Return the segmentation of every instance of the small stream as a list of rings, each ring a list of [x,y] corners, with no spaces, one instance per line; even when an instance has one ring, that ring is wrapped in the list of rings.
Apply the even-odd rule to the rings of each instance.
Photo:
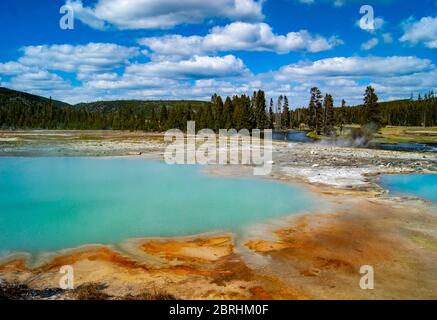
[[[396,151],[400,151],[427,152],[431,152],[436,153],[437,151],[437,143],[400,143],[398,144],[379,144],[375,147],[378,149]]]
[[[289,130],[291,131],[283,132],[273,132],[273,137],[272,135],[273,140],[279,141],[300,142],[305,143],[314,142],[315,140],[306,136],[307,135],[307,131],[293,130]]]
[[[367,148],[385,150],[395,151],[416,152],[426,152],[437,153],[437,142],[435,143],[409,143],[387,144],[388,143],[373,144],[369,146],[366,146]],[[306,136],[308,132],[299,130],[291,130],[286,132],[273,132],[273,140],[279,141],[283,141],[305,143],[313,143],[317,141]],[[353,146],[353,144],[343,143],[338,143],[332,142],[336,145],[341,146]],[[331,143],[328,140],[327,144]]]

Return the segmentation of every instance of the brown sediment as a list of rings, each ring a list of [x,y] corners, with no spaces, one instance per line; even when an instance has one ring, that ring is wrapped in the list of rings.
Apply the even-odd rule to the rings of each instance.
[[[23,258],[12,260],[0,266],[0,277],[9,283],[23,283],[35,289],[52,288],[57,288],[60,279],[59,270],[64,265],[70,265],[74,268],[75,286],[82,286],[96,283],[104,284],[105,288],[101,293],[108,296],[121,298],[127,296],[140,296],[146,292],[160,291],[165,288],[165,293],[180,299],[263,299],[275,297],[264,286],[278,288],[277,280],[264,276],[260,276],[248,267],[240,256],[234,252],[233,240],[230,236],[196,238],[185,242],[181,240],[146,240],[139,247],[149,254],[156,254],[170,261],[176,259],[180,262],[176,265],[170,264],[162,267],[157,267],[145,260],[135,260],[106,247],[84,248],[58,256],[39,267],[33,268],[25,267],[25,262]],[[298,291],[291,291],[287,293],[288,298],[298,298]],[[66,292],[64,298],[71,298],[71,293]]]
[[[141,246],[141,249],[148,254],[155,255],[169,259],[208,261],[216,261],[231,254],[233,250],[232,237],[230,236],[220,236],[222,237],[204,238],[198,238],[193,240],[183,241],[173,240],[149,241]]]
[[[98,283],[106,285],[101,293],[116,298],[141,296],[148,292],[161,292],[180,299],[382,299],[437,298],[437,250],[435,246],[437,242],[437,217],[430,214],[419,204],[409,205],[379,200],[355,200],[350,203],[347,211],[332,214],[306,215],[296,217],[286,226],[275,231],[277,240],[249,239],[243,243],[249,249],[249,253],[242,254],[234,244],[234,238],[228,234],[179,239],[142,240],[138,244],[139,251],[146,253],[144,258],[127,256],[109,247],[82,248],[56,257],[40,266],[34,268],[26,267],[24,258],[12,260],[0,266],[0,277],[9,282],[24,283],[34,288],[58,287],[60,266],[70,265],[74,268],[76,286]],[[371,265],[375,271],[375,290],[362,290],[359,285],[360,269],[362,265]],[[268,258],[268,263],[258,265],[246,257],[250,252]],[[159,266],[148,260],[147,256],[156,256],[165,262]]]
[[[296,218],[294,225],[277,231],[278,241],[247,241],[246,246],[250,249],[270,257],[273,265],[267,273],[284,271],[291,277],[288,282],[286,276],[282,277],[288,284],[303,288],[312,298],[331,299],[339,298],[356,299],[380,298],[385,299],[437,299],[437,251],[433,245],[437,239],[435,232],[431,235],[437,226],[437,217],[422,212],[420,208],[394,208],[378,202],[362,201],[349,212],[344,212],[332,215],[308,215]],[[375,271],[375,290],[362,290],[359,285],[360,276],[359,271],[363,265],[371,265]],[[426,245],[419,247],[413,243],[419,239],[417,234],[426,235]]]

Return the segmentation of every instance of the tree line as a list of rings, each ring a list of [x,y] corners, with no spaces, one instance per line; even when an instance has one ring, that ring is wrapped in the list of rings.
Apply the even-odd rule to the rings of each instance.
[[[353,124],[364,125],[372,122],[378,126],[414,126],[431,127],[437,125],[437,97],[432,90],[422,98],[420,94],[415,100],[413,94],[410,99],[385,102],[378,102],[378,97],[373,87],[369,86],[364,93],[363,104],[356,106],[348,106],[346,101],[343,99],[339,107],[332,108],[332,95],[326,94],[323,98],[318,88],[311,89],[311,96],[309,107],[305,108],[300,108],[290,111],[290,128],[298,128],[302,126],[307,126],[318,133],[329,134],[334,126],[341,129],[346,125]]]
[[[308,106],[291,110],[288,97],[282,95],[278,97],[276,102],[271,98],[267,104],[265,92],[261,90],[256,91],[250,96],[244,94],[223,98],[215,93],[210,102],[193,106],[189,103],[172,106],[135,107],[130,105],[117,108],[112,108],[108,111],[86,109],[75,106],[61,106],[50,99],[41,101],[14,99],[0,95],[0,129],[82,129],[99,130],[164,131],[175,128],[186,130],[187,121],[194,120],[198,130],[206,128],[215,130],[224,129],[264,129],[285,130],[293,128],[302,128],[310,130],[319,135],[334,135],[337,127],[341,129],[348,124],[362,124],[373,123],[379,126],[390,125],[401,126],[437,126],[437,98],[432,91],[422,97],[379,103],[375,90],[369,85],[364,93],[362,106],[348,106],[344,99],[339,107],[334,107],[333,95],[321,93],[318,87],[311,88]]]
[[[30,104],[24,103],[20,100],[9,100],[3,101],[0,98],[0,128],[5,129],[36,129],[59,130],[107,130],[111,129],[116,130],[143,130],[147,131],[151,129],[147,124],[147,115],[145,110],[133,108],[122,108],[114,112],[106,113],[83,110],[73,107],[59,107],[54,105],[51,99],[46,103],[35,102]]]
[[[152,113],[151,123],[153,127],[161,131],[174,128],[186,130],[187,121],[193,120],[196,121],[196,129],[200,130],[205,128],[212,129],[216,131],[220,129],[249,129],[249,130],[257,128],[262,129],[273,128],[269,115],[266,111],[266,100],[264,91],[260,90],[253,93],[252,98],[246,95],[227,97],[224,101],[221,96],[214,94],[211,99],[211,102],[206,106],[199,108],[195,112],[191,107],[185,108],[170,108],[162,107],[159,115]]]

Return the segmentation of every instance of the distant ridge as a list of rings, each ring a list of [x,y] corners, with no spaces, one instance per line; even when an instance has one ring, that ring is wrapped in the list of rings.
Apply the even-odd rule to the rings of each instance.
[[[196,109],[199,107],[207,105],[209,102],[194,100],[124,100],[104,101],[100,101],[85,103],[81,103],[73,105],[57,100],[51,100],[54,106],[62,108],[70,107],[89,112],[101,112],[106,113],[116,111],[122,108],[144,108],[157,109],[163,106],[170,107],[185,107],[190,106]],[[49,98],[31,94],[2,87],[0,87],[0,101],[20,102],[30,107],[33,104],[38,104],[40,105],[49,103]]]
[[[41,105],[49,103],[49,98],[44,97],[23,92],[9,89],[8,88],[0,87],[0,101],[19,102],[23,103],[25,105],[29,106],[35,104],[39,104]],[[61,108],[70,107],[73,105],[60,101],[56,100],[52,100],[53,105]]]
[[[164,106],[169,108],[174,107],[184,107],[191,106],[194,110],[209,103],[204,101],[190,100],[115,100],[113,101],[101,101],[86,103],[79,103],[74,106],[78,108],[90,112],[100,112],[107,113],[111,112],[116,111],[121,108],[140,108],[158,109]]]
[[[149,108],[158,109],[163,106],[170,107],[185,107],[190,106],[194,109],[207,105],[210,102],[198,100],[114,100],[89,102],[72,105],[62,101],[56,100],[52,100],[53,104],[58,107],[73,107],[90,112],[111,112],[116,111],[121,108]],[[19,100],[28,105],[31,103],[41,103],[45,104],[49,102],[49,98],[31,94],[2,87],[0,87],[0,100],[3,98],[11,100]],[[380,102],[381,107],[399,103],[405,104],[411,100],[406,99],[402,99],[396,100]],[[362,105],[349,106],[352,107],[362,107]]]

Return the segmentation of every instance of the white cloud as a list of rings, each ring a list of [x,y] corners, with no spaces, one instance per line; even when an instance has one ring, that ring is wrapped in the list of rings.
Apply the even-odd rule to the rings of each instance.
[[[437,49],[437,17],[428,17],[424,17],[417,21],[410,19],[403,23],[404,33],[400,39],[401,42],[407,42],[413,45],[417,45],[418,43],[422,43],[428,48],[433,49]]]
[[[374,31],[379,30],[384,26],[386,22],[385,21],[382,17],[376,17],[374,20]]]
[[[82,46],[41,46],[27,47],[23,49],[23,57],[16,61],[0,63],[0,73],[7,77],[1,81],[4,86],[34,93],[73,103],[85,101],[117,99],[207,99],[214,92],[224,95],[249,94],[254,90],[264,89],[269,97],[275,97],[282,93],[288,95],[293,106],[303,106],[308,104],[309,91],[312,86],[319,86],[323,92],[331,93],[338,101],[344,98],[352,104],[361,102],[363,93],[366,85],[374,85],[378,94],[382,100],[394,97],[408,98],[411,92],[422,92],[437,88],[437,69],[430,60],[411,56],[377,57],[339,57],[310,61],[300,61],[283,67],[278,70],[259,74],[252,74],[241,59],[233,55],[219,56],[195,55],[178,59],[153,60],[146,63],[135,62],[134,58],[139,53],[140,49],[123,47],[112,44],[91,44]],[[186,49],[205,46],[205,37],[179,37],[183,40],[176,45],[182,53]],[[70,81],[62,78],[56,71],[71,72],[81,83],[73,86]],[[245,36],[238,35],[235,46],[246,47]],[[209,43],[210,48],[224,44],[220,38]],[[156,48],[157,52],[169,54],[174,53],[169,46],[169,51]],[[255,40],[256,45],[261,47],[260,42]],[[265,46],[265,37],[261,42]],[[188,43],[186,38],[193,40]]]
[[[127,67],[123,75],[114,79],[104,78],[87,79],[86,86],[90,88],[105,90],[123,89],[160,88],[175,88],[179,86],[180,82],[188,81],[195,78],[198,84],[204,81],[218,81],[215,79],[238,77],[243,75],[250,76],[249,72],[246,68],[242,60],[230,55],[222,57],[196,56],[188,60],[176,61],[156,61],[143,64],[132,64]]]
[[[324,59],[312,62],[302,61],[282,68],[277,71],[262,73],[257,75],[249,74],[242,76],[236,75],[219,79],[210,73],[192,82],[194,75],[191,70],[196,70],[196,74],[202,74],[197,67],[193,68],[187,62],[181,63],[177,61],[167,62],[153,62],[148,64],[132,65],[126,68],[125,74],[115,81],[92,81],[86,84],[92,93],[106,91],[111,98],[117,93],[119,98],[128,97],[156,99],[160,98],[167,99],[175,98],[200,99],[208,99],[212,93],[216,92],[222,95],[249,94],[254,90],[264,89],[268,97],[276,97],[281,94],[288,95],[293,106],[306,106],[308,103],[310,87],[317,86],[324,92],[333,94],[338,104],[344,98],[351,104],[361,103],[366,85],[374,85],[382,101],[391,98],[408,98],[412,92],[426,91],[437,86],[436,67],[428,60],[415,57],[337,57],[339,58]],[[219,57],[206,57],[213,61]],[[209,65],[203,63],[193,62],[198,65]],[[201,71],[208,68],[199,67]],[[167,67],[173,71],[167,72]]]
[[[386,33],[382,34],[382,36],[384,43],[393,43],[393,38],[391,34],[389,33]]]
[[[166,61],[152,62],[144,64],[132,64],[126,68],[126,74],[140,74],[158,77],[169,78],[215,78],[239,76],[249,73],[242,60],[232,55],[227,55],[223,57],[195,56],[189,60],[173,61]]]
[[[371,28],[365,29],[361,28],[360,23],[360,19],[356,21],[356,26],[363,30],[373,34],[377,32],[379,30],[381,30],[386,23],[383,17],[375,17],[374,20],[373,25],[373,29]]]
[[[152,77],[147,75],[135,74],[124,74],[124,75],[115,79],[88,79],[84,84],[85,87],[91,90],[119,90],[123,89],[132,90],[142,90],[158,89],[160,88],[164,90],[166,88],[170,89],[174,87],[177,87],[179,83],[175,80],[156,77]]]
[[[20,63],[14,61],[10,61],[12,62],[0,63],[0,74],[10,75],[14,75],[21,74],[25,72],[30,72],[31,68]]]
[[[411,57],[396,56],[392,57],[368,57],[338,57],[309,62],[305,61],[282,67],[277,71],[262,75],[263,83],[267,89],[270,84],[277,87],[282,83],[291,85],[291,101],[296,101],[298,105],[306,105],[308,100],[308,94],[311,87],[317,86],[324,92],[333,94],[338,104],[343,98],[351,104],[361,103],[364,90],[367,85],[373,85],[381,100],[408,98],[411,92],[424,92],[437,87],[437,70],[430,60]]]
[[[85,45],[51,45],[29,46],[22,49],[24,56],[18,60],[22,65],[38,67],[43,69],[83,73],[110,70],[127,64],[129,59],[138,55],[140,51],[136,48],[130,48],[108,43],[92,43]]]
[[[276,35],[267,23],[252,23],[236,22],[222,27],[213,27],[205,37],[197,36],[193,36],[169,35],[161,37],[152,37],[140,39],[139,43],[148,47],[153,51],[153,55],[174,56],[190,56],[196,54],[204,54],[212,52],[227,51],[269,51],[284,54],[293,51],[301,51],[318,52],[332,49],[336,46],[342,44],[342,41],[333,36],[328,39],[318,35],[314,36],[307,31],[303,30],[296,32],[291,32],[285,35]]]
[[[361,49],[364,50],[370,50],[377,46],[379,43],[379,42],[378,38],[371,38],[371,39],[365,42],[361,45]]]
[[[76,78],[81,81],[96,80],[112,81],[118,79],[118,74],[114,72],[108,72],[106,73],[78,73]]]
[[[326,2],[333,3],[331,4],[335,7],[341,7],[346,4],[346,0],[324,0],[323,2]],[[317,1],[313,0],[299,0],[300,3],[307,4],[313,4]],[[318,2],[320,2],[322,1],[318,0]]]
[[[247,20],[251,21],[263,19],[262,8],[263,0],[216,0],[212,1],[200,0],[128,0],[98,0],[93,7],[88,7],[84,6],[81,0],[67,0],[67,4],[73,8],[75,13],[75,17],[84,23],[96,29],[104,29],[110,26],[114,26],[121,29],[153,29],[170,28],[180,24],[194,23],[198,23],[210,18],[225,18],[233,20]]]
[[[208,51],[203,46],[203,37],[199,36],[189,36],[185,37],[181,35],[168,35],[160,37],[155,37],[143,38],[139,40],[139,44],[146,46],[151,49],[154,53],[148,55],[152,56],[156,60],[163,58],[167,61],[171,56],[182,57],[187,57],[192,56],[196,54],[204,54]]]
[[[57,75],[44,70],[39,70],[41,71],[20,74],[11,79],[8,85],[12,88],[19,90],[31,91],[38,90],[56,90],[69,88],[70,84],[63,79]]]
[[[323,59],[312,62],[301,62],[282,67],[279,71],[275,73],[276,80],[294,80],[302,78],[318,78],[341,77],[353,77],[357,78],[362,77],[387,77],[404,75],[419,72],[433,70],[435,67],[430,60],[417,58],[412,56],[394,56],[390,57],[339,57]]]

